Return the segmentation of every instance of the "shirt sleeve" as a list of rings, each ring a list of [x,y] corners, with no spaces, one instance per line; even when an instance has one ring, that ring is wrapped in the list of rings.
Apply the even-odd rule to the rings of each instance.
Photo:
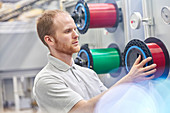
[[[42,109],[48,113],[68,113],[75,104],[79,101],[83,99],[80,95],[68,87],[66,85],[62,79],[61,78],[51,77],[43,77],[38,80],[36,84],[35,89],[36,100],[40,107],[40,109]]]

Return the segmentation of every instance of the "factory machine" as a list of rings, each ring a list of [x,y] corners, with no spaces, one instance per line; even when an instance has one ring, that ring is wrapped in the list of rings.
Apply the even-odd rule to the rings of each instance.
[[[109,73],[114,79],[121,75],[129,72],[134,62],[140,54],[143,60],[148,57],[152,57],[153,59],[145,65],[150,65],[156,62],[157,66],[157,71],[154,79],[161,78],[167,79],[169,72],[169,57],[168,42],[170,41],[168,38],[168,29],[170,22],[170,8],[165,4],[168,4],[168,0],[160,4],[160,1],[144,0],[138,0],[120,1],[108,0],[102,3],[87,3],[83,0],[78,1],[72,14],[72,16],[77,26],[78,30],[81,34],[85,34],[89,29],[100,28],[104,28],[106,32],[110,34],[110,35],[102,37],[104,39],[100,41],[107,40],[108,46],[104,46],[104,44],[99,47],[95,47],[91,48],[86,44],[82,45],[81,49],[76,57],[75,61],[78,65],[93,69],[97,74],[104,74]],[[121,34],[121,33],[126,34],[122,37],[120,36],[114,37],[116,36],[112,34]],[[124,43],[124,45],[121,45],[120,42],[116,42],[117,39]],[[117,29],[119,26],[120,28],[122,24],[124,29]],[[114,39],[112,41],[108,40],[107,37]]]
[[[84,0],[80,0],[76,4],[72,14],[72,16],[77,26],[80,36],[81,49],[77,55],[75,61],[78,65],[92,69],[98,74],[102,82],[108,87],[112,86],[116,82],[121,78],[127,74],[130,70],[137,57],[141,55],[142,60],[148,57],[152,57],[152,60],[148,62],[145,66],[150,65],[154,63],[157,64],[156,70],[157,70],[154,74],[154,79],[150,82],[145,90],[137,86],[127,85],[118,87],[114,89],[104,96],[99,102],[96,109],[95,113],[101,113],[105,112],[110,113],[115,112],[124,113],[129,110],[131,106],[125,107],[130,102],[139,106],[137,106],[132,108],[131,113],[135,113],[141,111],[141,113],[148,111],[140,110],[139,104],[135,103],[135,100],[140,101],[142,105],[146,105],[150,111],[149,113],[154,113],[158,112],[162,113],[166,113],[170,112],[167,108],[168,108],[170,98],[168,94],[170,93],[168,87],[170,84],[163,81],[169,81],[169,76],[170,60],[169,56],[170,48],[170,38],[169,40],[170,32],[169,33],[170,25],[170,1],[166,0],[162,1],[158,0],[108,0],[97,3],[85,2]],[[98,34],[97,37],[101,42],[95,46],[92,46],[91,42],[96,39],[91,34],[91,30],[94,33]],[[151,96],[152,103],[149,103],[150,101],[147,96]],[[120,101],[119,98],[124,98],[124,101]],[[147,100],[143,104],[141,100]],[[161,83],[156,81],[162,79]],[[119,107],[124,107],[124,109],[119,109]],[[119,93],[120,89],[123,92]],[[137,96],[134,95],[134,91],[136,94]],[[81,38],[85,38],[82,41]],[[139,96],[142,94],[144,96]],[[146,96],[144,92],[147,94]]]

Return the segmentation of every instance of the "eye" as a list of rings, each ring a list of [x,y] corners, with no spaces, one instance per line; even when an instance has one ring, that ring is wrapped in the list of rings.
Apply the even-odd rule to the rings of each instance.
[[[70,33],[71,31],[71,29],[67,29],[66,31],[65,29],[65,33]]]

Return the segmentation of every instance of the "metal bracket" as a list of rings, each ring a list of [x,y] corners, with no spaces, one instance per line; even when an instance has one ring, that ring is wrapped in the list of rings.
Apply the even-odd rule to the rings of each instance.
[[[146,25],[153,26],[154,24],[153,19],[149,18],[144,18],[143,17],[142,22],[148,24]]]

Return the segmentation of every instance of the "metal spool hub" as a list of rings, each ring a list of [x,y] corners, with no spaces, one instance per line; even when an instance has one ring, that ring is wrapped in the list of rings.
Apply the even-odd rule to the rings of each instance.
[[[80,65],[86,67],[93,69],[97,74],[100,74],[116,72],[120,72],[119,66],[120,68],[121,64],[121,58],[120,53],[118,49],[119,48],[112,48],[112,46],[109,46],[109,48],[99,49],[89,49],[87,44],[83,46],[82,45],[81,49],[78,54],[78,57],[80,57],[84,63]],[[77,63],[75,64],[79,64],[81,63]]]
[[[140,55],[142,56],[142,60],[148,58],[146,57],[150,57],[154,58],[145,65],[146,66],[150,65],[154,63],[157,64],[157,68],[156,66],[157,71],[154,73],[155,77],[155,79],[158,78],[167,78],[169,71],[169,55],[167,50],[165,46],[162,41],[156,38],[154,38],[150,37],[143,42],[137,39],[134,39],[129,42],[126,46],[124,52],[124,64],[127,72],[129,72],[135,61],[138,56]]]
[[[113,0],[107,0],[106,3],[91,3],[87,4],[84,0],[79,0],[75,7],[75,9],[72,15],[72,17],[74,20],[77,26],[78,30],[81,34],[83,34],[87,32],[88,28],[105,28],[110,32],[114,32],[116,29],[120,20],[119,21],[119,17],[122,15],[119,15],[119,10],[115,1]]]

